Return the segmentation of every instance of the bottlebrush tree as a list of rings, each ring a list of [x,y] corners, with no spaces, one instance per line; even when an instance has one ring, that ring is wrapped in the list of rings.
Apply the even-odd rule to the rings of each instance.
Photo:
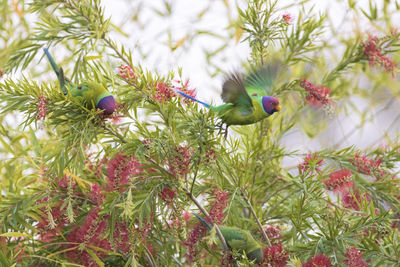
[[[252,266],[242,251],[230,250],[220,231],[220,226],[233,226],[248,230],[263,247],[263,260],[258,266],[400,266],[400,189],[397,174],[400,158],[397,134],[391,132],[366,149],[338,144],[300,150],[288,144],[299,144],[304,141],[290,139],[294,130],[314,138],[324,131],[331,117],[360,112],[357,99],[363,99],[372,107],[383,106],[383,110],[398,104],[400,83],[397,77],[400,45],[399,34],[392,22],[400,14],[398,2],[383,0],[366,8],[351,0],[345,5],[352,24],[335,29],[330,23],[336,19],[334,13],[319,14],[305,1],[287,6],[276,0],[253,0],[237,7],[229,1],[211,1],[199,16],[199,20],[216,5],[225,5],[229,11],[226,43],[214,52],[206,51],[210,76],[221,75],[214,56],[223,54],[227,43],[243,42],[249,45],[248,61],[243,63],[244,68],[266,64],[278,58],[284,67],[274,85],[274,91],[282,106],[281,112],[253,125],[232,127],[226,140],[217,127],[219,120],[215,113],[177,95],[172,89],[177,88],[192,96],[201,95],[176,67],[163,77],[139,62],[132,52],[144,48],[123,45],[117,38],[123,31],[114,24],[99,0],[40,0],[29,2],[9,0],[1,2],[0,51],[1,146],[0,203],[0,266]],[[42,47],[49,47],[58,63],[64,67],[65,75],[75,82],[90,80],[105,85],[117,100],[117,111],[108,116],[61,92],[56,77],[43,57]],[[197,31],[188,37],[169,44],[170,52],[184,50],[186,44],[194,44],[200,35],[223,40],[212,32]],[[360,127],[375,113],[371,107],[360,118]],[[174,4],[164,1],[166,13],[156,11],[161,17],[172,13]],[[210,231],[194,217],[196,212],[214,227]],[[128,21],[137,24],[145,3]]]

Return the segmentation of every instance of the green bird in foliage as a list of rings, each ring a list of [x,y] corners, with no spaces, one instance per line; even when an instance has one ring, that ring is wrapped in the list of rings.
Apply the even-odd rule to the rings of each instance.
[[[249,231],[245,230],[235,227],[223,226],[219,226],[221,232],[228,246],[231,250],[235,250],[241,253],[245,253],[249,261],[255,261],[255,263],[261,263],[263,260],[263,256],[262,247],[259,242],[256,241]],[[211,225],[202,218],[197,214],[193,214],[198,218],[202,224],[210,230],[212,229]]]
[[[227,129],[231,125],[245,125],[252,124],[272,115],[280,110],[279,100],[271,95],[272,93],[273,82],[279,71],[279,64],[272,64],[263,66],[250,72],[246,75],[242,75],[241,73],[232,73],[226,78],[223,84],[221,96],[225,104],[217,106],[212,106],[188,95],[181,91],[176,89],[174,91],[187,98],[197,102],[217,112],[222,122],[227,125]]]
[[[47,48],[43,48],[45,54],[50,62],[50,63],[58,78],[62,92],[67,95],[70,90],[72,97],[82,97],[87,108],[94,108],[93,107],[103,110],[104,114],[109,115],[113,113],[116,108],[116,103],[114,98],[110,92],[101,84],[93,81],[86,81],[76,86],[67,78],[64,75],[63,69],[56,64],[53,58],[50,54]]]

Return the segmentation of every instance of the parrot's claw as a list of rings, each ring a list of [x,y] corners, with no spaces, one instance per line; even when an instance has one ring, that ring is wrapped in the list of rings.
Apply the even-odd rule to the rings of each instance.
[[[219,129],[218,135],[219,134],[223,133],[224,134],[224,138],[226,141],[228,133],[228,129],[229,125],[226,125],[225,129],[223,126],[223,122],[219,122],[221,123],[217,124],[217,126]]]

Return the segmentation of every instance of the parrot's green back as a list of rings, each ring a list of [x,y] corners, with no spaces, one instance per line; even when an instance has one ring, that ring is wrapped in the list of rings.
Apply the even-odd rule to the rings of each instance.
[[[64,76],[63,69],[56,64],[53,58],[49,52],[47,48],[44,48],[45,55],[46,55],[53,69],[57,75],[60,85],[61,91],[66,95],[71,91],[71,96],[76,97],[81,97],[85,105],[90,108],[98,108],[102,110],[107,115],[112,114],[116,108],[116,104],[114,99],[112,95],[102,84],[92,81],[87,81],[77,86]]]
[[[231,249],[236,250],[240,252],[244,251],[250,261],[255,260],[256,263],[260,263],[263,258],[262,250],[262,246],[255,240],[249,231],[241,229],[236,227],[220,226],[220,230],[226,241],[228,245]]]
[[[219,115],[223,122],[229,125],[246,125],[250,124],[255,123],[265,118],[271,116],[263,110],[262,107],[261,101],[259,97],[249,97],[252,104],[252,109],[248,112],[243,112],[242,109],[236,107],[230,103],[224,104],[217,106],[211,107],[211,109],[216,111]]]

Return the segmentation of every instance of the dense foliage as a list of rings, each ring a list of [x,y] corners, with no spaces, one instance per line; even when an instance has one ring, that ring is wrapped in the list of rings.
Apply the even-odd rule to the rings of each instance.
[[[4,0],[0,2],[0,92],[2,125],[0,129],[0,266],[252,266],[240,251],[230,251],[220,235],[218,224],[248,229],[263,246],[263,266],[400,266],[400,189],[397,174],[400,159],[397,127],[400,83],[396,75],[398,71],[400,35],[392,22],[400,14],[398,2],[389,0],[371,1],[367,9],[350,0],[345,5],[353,24],[338,30],[329,23],[336,18],[330,13],[320,14],[305,1],[287,6],[277,0],[251,0],[236,7],[231,1],[206,1],[208,6],[197,15],[199,24],[216,5],[225,5],[228,25],[226,35],[198,30],[183,38],[167,42],[168,53],[186,52],[202,35],[222,45],[214,51],[204,50],[209,77],[222,76],[220,65],[215,63],[230,45],[240,42],[249,45],[248,61],[243,63],[244,69],[279,60],[284,67],[274,85],[274,95],[280,99],[282,111],[254,125],[231,127],[227,140],[220,132],[218,117],[214,112],[179,96],[171,88],[177,88],[192,96],[203,97],[182,74],[189,75],[177,66],[163,76],[139,62],[146,57],[143,47],[128,46],[118,40],[131,34],[113,23],[99,0],[36,0],[31,2]],[[302,141],[293,137],[294,132],[304,133],[310,138],[317,138],[339,114],[361,113],[352,134],[356,133],[371,118],[389,109],[393,122],[383,136],[366,149],[331,142],[320,149],[297,149]],[[47,46],[72,82],[91,80],[105,85],[118,101],[117,110],[109,117],[82,104],[80,100],[61,93],[56,77],[43,57],[42,46]],[[153,15],[169,19],[178,3],[164,0],[162,8],[152,9]],[[142,1],[127,22],[146,28],[139,16],[148,7]],[[209,232],[192,214],[199,214],[215,226]],[[366,103],[367,109],[361,110],[360,103]],[[380,112],[370,107],[381,107]]]

